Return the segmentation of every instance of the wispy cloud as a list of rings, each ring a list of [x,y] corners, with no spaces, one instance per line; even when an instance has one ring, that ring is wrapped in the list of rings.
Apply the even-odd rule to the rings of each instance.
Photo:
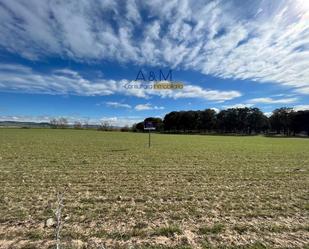
[[[223,105],[222,107],[226,109],[231,108],[243,108],[248,107],[248,108],[253,106],[253,104],[250,104],[246,103],[248,104],[241,103],[237,103],[239,104],[227,105]]]
[[[139,104],[135,106],[135,110],[139,111],[154,110],[161,110],[166,109],[162,106],[158,106],[152,105],[149,103],[145,103],[147,104]]]
[[[117,108],[126,108],[130,109],[132,107],[128,104],[127,104],[116,102],[106,102],[106,105],[110,107]]]
[[[117,94],[142,98],[149,98],[153,96],[158,96],[164,98],[172,98],[176,99],[181,98],[198,98],[216,101],[223,101],[232,99],[241,96],[241,93],[237,91],[224,91],[209,89],[205,89],[199,86],[186,84],[183,89],[175,90],[160,90],[140,88],[127,88],[125,87],[130,81],[126,79],[118,80],[99,78],[93,79],[91,80],[84,77],[80,74],[78,72],[67,69],[58,69],[46,74],[33,71],[31,68],[18,65],[6,65],[3,68],[0,63],[0,89],[4,91],[51,94],[68,94],[84,96],[103,96]],[[116,107],[117,103],[109,103],[110,105]]]
[[[280,104],[289,105],[289,104],[297,102],[299,99],[298,97],[294,97],[278,98],[266,97],[262,97],[260,98],[256,98],[250,99],[246,101],[243,103],[239,103],[231,105],[224,105],[221,107],[226,108],[239,108],[252,107],[259,104]],[[282,97],[287,95],[284,94],[275,95],[278,97]]]
[[[0,47],[6,50],[32,60],[36,60],[55,55],[79,61],[88,61],[109,59],[114,61],[139,64],[161,65],[174,68],[191,69],[223,78],[248,79],[259,82],[274,82],[293,89],[300,94],[309,94],[309,48],[308,44],[309,38],[308,8],[307,0],[248,1],[236,6],[236,1],[221,1],[217,0],[206,2],[201,0],[193,1],[189,0],[171,1],[167,4],[165,0],[147,1],[136,0],[128,1],[124,4],[119,1],[53,1],[49,2],[32,0],[24,1],[3,0],[0,5]],[[109,93],[109,90],[102,89],[99,91]],[[142,16],[147,16],[147,22]]]
[[[95,120],[96,125],[98,123],[107,121],[110,125],[115,126],[121,127],[126,126],[131,126],[134,124],[139,122],[143,120],[145,118],[139,117],[132,117],[128,116],[124,117],[120,116],[116,116],[112,117],[103,117],[98,120]]]
[[[249,100],[249,102],[254,103],[271,104],[287,104],[294,103],[298,101],[298,99],[297,97],[289,98],[274,99],[269,97],[265,97],[261,98],[256,98]]]
[[[229,100],[242,96],[242,94],[238,91],[223,91],[208,89],[203,88],[199,86],[189,85],[185,85],[185,87],[180,91],[163,91],[161,92],[162,96],[166,96],[171,97],[176,99],[179,98],[198,98],[216,101],[222,101]]]
[[[297,105],[292,108],[296,111],[305,110],[309,110],[309,105]]]
[[[301,94],[309,95],[309,86],[305,86],[307,87],[300,87],[295,90],[296,93]]]

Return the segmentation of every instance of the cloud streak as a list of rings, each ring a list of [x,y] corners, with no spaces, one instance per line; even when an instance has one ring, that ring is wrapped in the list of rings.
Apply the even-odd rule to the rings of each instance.
[[[254,103],[271,104],[287,104],[294,103],[298,101],[298,99],[297,97],[289,98],[275,99],[268,97],[265,97],[261,98],[256,98],[249,100],[249,102]]]
[[[119,108],[124,108],[131,109],[131,106],[128,104],[121,103],[117,102],[106,102],[106,104],[108,107]]]
[[[171,98],[175,99],[182,98],[199,98],[207,100],[220,101],[229,100],[241,96],[241,94],[237,91],[223,91],[208,89],[193,85],[185,85],[183,89],[173,90],[159,90],[143,88],[131,88],[129,89],[125,87],[130,81],[125,79],[117,80],[98,78],[91,80],[84,77],[77,72],[67,69],[58,69],[46,74],[33,71],[31,68],[19,65],[4,64],[2,67],[0,64],[0,89],[6,91],[30,93],[53,94],[88,96],[105,96],[118,94],[128,96],[133,96],[147,99],[156,96],[163,98]],[[115,102],[110,102],[106,104],[115,107],[122,107],[129,108],[129,106],[125,106]]]
[[[147,104],[139,104],[135,106],[135,110],[140,111],[155,110],[162,110],[166,109],[162,106],[158,106],[152,105],[149,103],[145,103]]]
[[[300,94],[309,94],[309,38],[308,5],[305,0],[252,1],[244,3],[240,6],[235,6],[236,1],[192,1],[188,0],[170,1],[159,0],[153,1],[131,0],[122,5],[120,1],[53,1],[49,2],[32,0],[24,1],[2,0],[0,6],[0,47],[8,51],[32,60],[39,60],[46,57],[59,56],[81,61],[109,60],[142,65],[167,66],[171,68],[190,69],[223,78],[246,79],[264,83],[273,82],[293,89]]]
[[[292,108],[296,111],[306,110],[309,110],[309,105],[297,105]]]

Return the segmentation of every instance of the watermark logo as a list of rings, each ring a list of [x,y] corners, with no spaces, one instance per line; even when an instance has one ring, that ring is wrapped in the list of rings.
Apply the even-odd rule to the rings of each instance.
[[[146,78],[142,70],[139,70],[139,71],[136,77],[135,81],[157,81],[157,77],[154,71],[150,71],[148,75],[148,78]],[[158,74],[159,80],[160,81],[172,81],[172,70],[169,70],[165,76],[164,72],[160,69]]]
[[[147,72],[142,70],[139,70],[136,76],[135,80],[132,81],[125,85],[123,86],[127,89],[144,89],[165,90],[176,90],[183,89],[184,85],[182,82],[173,81],[173,74],[172,70],[168,70],[167,73],[160,69],[158,72],[151,71]]]

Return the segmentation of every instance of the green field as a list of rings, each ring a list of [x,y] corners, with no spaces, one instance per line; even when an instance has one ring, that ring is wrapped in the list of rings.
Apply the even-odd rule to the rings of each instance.
[[[147,148],[148,135],[137,133],[105,132],[86,130],[16,129],[0,129],[0,248],[53,248],[54,227],[45,227],[45,221],[53,216],[56,200],[56,192],[61,191],[67,186],[63,212],[65,223],[62,232],[63,248],[104,248],[98,245],[104,243],[106,248],[169,248],[307,248],[309,241],[309,139],[221,136],[179,135],[167,135],[153,134],[153,148]]]

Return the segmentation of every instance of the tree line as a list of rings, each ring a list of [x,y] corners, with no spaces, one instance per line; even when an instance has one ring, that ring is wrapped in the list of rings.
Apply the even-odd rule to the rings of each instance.
[[[60,129],[73,128],[78,130],[85,129],[95,129],[99,131],[121,131],[125,132],[130,131],[130,127],[129,126],[119,127],[113,126],[111,122],[107,120],[101,120],[99,123],[95,124],[89,124],[88,120],[83,121],[85,122],[77,121],[72,122],[74,123],[69,123],[68,118],[67,120],[65,117],[55,118],[54,118],[49,121],[49,123],[47,123],[50,127],[51,128],[56,129]]]
[[[51,128],[56,129],[58,128],[63,129],[67,128],[82,129],[92,129],[96,128],[98,130],[105,131],[112,130],[113,126],[112,125],[109,121],[105,121],[103,120],[99,123],[95,125],[90,125],[88,122],[88,120],[83,121],[85,122],[77,121],[72,122],[74,123],[69,123],[68,119],[64,117],[60,117],[58,118],[54,118],[50,120],[49,124]]]
[[[151,117],[147,118],[142,122],[136,124],[132,126],[133,131],[144,131],[144,122],[152,121],[157,131],[165,132],[184,133],[229,133],[251,135],[249,134],[272,133],[290,135],[294,135],[304,133],[309,137],[309,110],[297,111],[285,107],[274,110],[269,118],[258,108],[231,108],[217,112],[212,109],[208,109],[195,111],[174,111],[165,115],[164,119]]]

